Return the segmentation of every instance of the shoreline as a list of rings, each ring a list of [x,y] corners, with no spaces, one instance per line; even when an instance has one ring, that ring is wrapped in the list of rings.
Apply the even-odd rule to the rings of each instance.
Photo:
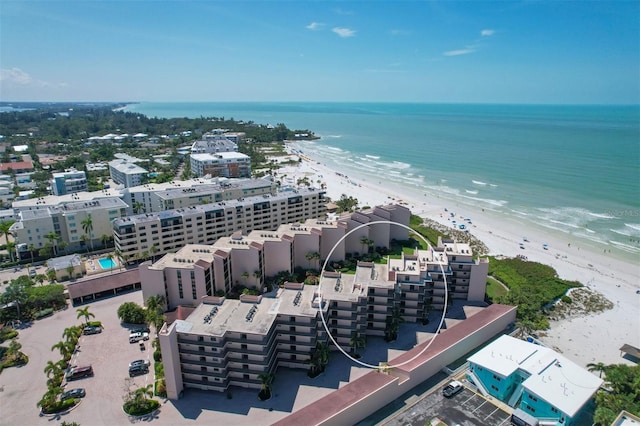
[[[492,209],[479,209],[457,203],[445,197],[439,197],[380,178],[376,183],[358,176],[356,172],[341,173],[324,164],[322,158],[305,153],[297,166],[285,166],[277,171],[278,176],[286,176],[296,182],[298,178],[308,177],[315,187],[319,181],[326,185],[326,193],[334,201],[344,194],[357,198],[361,207],[395,203],[402,204],[418,216],[431,219],[441,224],[453,227],[453,219],[458,226],[466,217],[472,220],[466,229],[488,247],[490,255],[513,257],[523,254],[529,260],[546,264],[554,268],[560,278],[577,281],[590,289],[598,292],[613,303],[614,308],[603,312],[551,322],[550,329],[540,333],[540,340],[584,367],[591,362],[618,363],[631,363],[620,355],[619,349],[624,343],[640,348],[640,320],[637,314],[640,310],[640,294],[635,294],[639,289],[640,265],[606,252],[598,252],[595,248],[553,230],[518,222],[515,218],[505,216]],[[289,152],[299,145],[290,143],[286,145]],[[598,345],[593,345],[593,337],[600,340]]]

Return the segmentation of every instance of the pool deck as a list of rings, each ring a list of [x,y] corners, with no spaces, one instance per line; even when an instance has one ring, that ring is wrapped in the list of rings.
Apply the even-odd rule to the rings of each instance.
[[[93,275],[101,273],[115,269],[118,269],[122,267],[120,260],[115,257],[114,256],[112,260],[114,265],[112,268],[103,269],[99,262],[100,259],[105,259],[107,256],[94,256],[85,261],[85,269],[87,275]]]

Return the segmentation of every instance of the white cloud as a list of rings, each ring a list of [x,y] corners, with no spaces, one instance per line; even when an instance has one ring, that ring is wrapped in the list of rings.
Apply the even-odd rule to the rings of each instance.
[[[0,69],[0,81],[22,85],[27,85],[32,84],[33,80],[30,75],[19,68],[14,67],[9,69]]]
[[[312,22],[304,28],[312,30],[317,30],[321,28],[324,24],[316,22]]]
[[[53,83],[32,78],[28,73],[17,67],[7,68],[0,69],[0,82],[6,83],[10,85],[19,86],[28,86],[44,88],[47,87],[67,87],[68,83]]]
[[[457,56],[464,55],[472,53],[476,52],[475,51],[474,49],[458,49],[460,50],[456,50],[448,51],[443,53],[444,56]]]
[[[484,37],[488,37],[492,36],[495,32],[495,30],[489,29],[485,29],[481,31],[481,36]]]
[[[357,31],[348,28],[340,27],[335,27],[331,30],[339,36],[343,38],[346,38],[355,36],[356,32]]]

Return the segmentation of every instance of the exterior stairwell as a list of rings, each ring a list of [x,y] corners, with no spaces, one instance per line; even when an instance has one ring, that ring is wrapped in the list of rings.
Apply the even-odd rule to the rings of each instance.
[[[507,402],[509,406],[514,407],[520,398],[523,392],[522,382],[516,388],[512,395]]]
[[[481,382],[475,374],[474,372],[470,371],[467,372],[468,375],[472,380],[475,385],[483,396],[489,396],[489,394]]]

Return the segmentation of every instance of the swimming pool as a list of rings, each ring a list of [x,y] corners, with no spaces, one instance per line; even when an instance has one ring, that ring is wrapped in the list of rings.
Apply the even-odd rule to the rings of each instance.
[[[114,260],[107,258],[102,258],[98,259],[98,263],[99,263],[101,268],[106,270],[107,269],[111,269],[116,267],[117,266]]]

